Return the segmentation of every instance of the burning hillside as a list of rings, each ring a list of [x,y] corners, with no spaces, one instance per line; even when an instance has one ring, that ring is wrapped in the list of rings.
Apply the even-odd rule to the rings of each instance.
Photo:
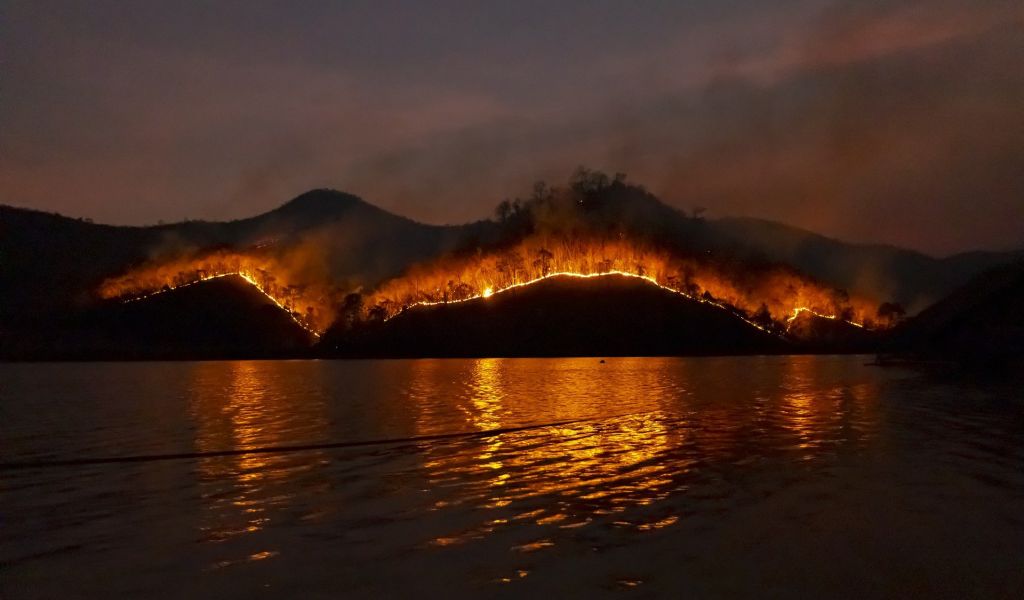
[[[530,236],[513,247],[498,252],[457,257],[413,268],[404,276],[388,281],[366,299],[366,315],[386,320],[406,309],[417,306],[459,302],[489,296],[532,284],[554,276],[595,277],[612,274],[638,278],[696,301],[708,303],[733,311],[764,330],[784,327],[789,319],[804,311],[861,325],[876,313],[876,304],[820,285],[788,269],[775,266],[750,271],[739,266],[715,265],[711,260],[673,256],[666,251],[623,240],[599,239],[591,240]]]
[[[616,275],[639,279],[687,298],[728,311],[758,329],[784,335],[801,314],[808,314],[870,328],[889,325],[872,322],[878,314],[878,303],[824,285],[784,265],[752,262],[702,249],[700,220],[669,208],[638,186],[626,184],[622,176],[611,177],[583,170],[576,174],[565,189],[536,186],[533,198],[500,204],[492,234],[485,240],[469,236],[455,250],[437,258],[409,266],[402,274],[366,288],[334,280],[328,275],[295,268],[295,261],[267,249],[206,251],[142,266],[102,283],[99,294],[104,298],[136,299],[213,278],[237,274],[264,293],[305,328],[320,335],[340,316],[345,323],[386,321],[406,310],[419,306],[457,303],[488,297],[558,276],[589,278]]]
[[[751,269],[738,265],[717,265],[709,259],[673,256],[661,249],[617,239],[570,239],[541,235],[526,237],[513,247],[486,253],[459,254],[431,263],[414,266],[404,275],[385,282],[362,299],[351,318],[359,320],[387,320],[402,311],[416,306],[461,302],[498,294],[555,276],[596,277],[613,274],[637,278],[694,300],[732,311],[760,329],[782,331],[802,312],[861,325],[870,321],[876,310],[875,304],[816,283],[787,268],[779,266]],[[266,255],[221,251],[141,267],[104,282],[99,291],[102,297],[135,300],[223,276],[239,275],[288,313],[306,329],[319,335],[331,325],[342,306],[342,292],[327,282],[300,280],[280,261]]]
[[[798,347],[779,335],[765,330],[711,304],[693,301],[636,276],[609,273],[596,276],[551,275],[534,283],[505,289],[482,300],[440,304],[402,312],[387,322],[356,325],[347,331],[339,324],[324,335],[320,347],[327,355],[353,357],[553,356],[629,356],[773,353],[791,351]]]
[[[120,298],[130,302],[200,282],[232,275],[238,275],[261,292],[305,329],[317,335],[324,331],[333,321],[339,293],[327,283],[299,279],[286,262],[268,253],[256,251],[245,253],[226,250],[220,250],[204,254],[184,256],[173,260],[144,265],[118,277],[108,279],[100,286],[99,293],[102,298]]]
[[[435,305],[484,298],[555,276],[594,277],[613,274],[638,278],[696,301],[726,309],[761,329],[782,332],[803,313],[863,326],[876,327],[877,302],[826,286],[784,265],[738,259],[702,249],[702,218],[688,217],[667,207],[640,187],[625,183],[624,175],[609,178],[603,174],[580,169],[564,189],[537,186],[532,199],[503,203],[497,210],[506,235],[488,248],[472,247],[433,262],[412,267],[403,276],[386,281],[362,301],[360,318],[387,320],[406,309],[421,305]]]

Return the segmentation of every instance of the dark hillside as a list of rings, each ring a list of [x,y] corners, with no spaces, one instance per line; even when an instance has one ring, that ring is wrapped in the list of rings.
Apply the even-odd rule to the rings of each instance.
[[[745,255],[760,256],[772,261],[788,264],[820,280],[844,289],[884,300],[898,302],[913,314],[942,298],[980,272],[1024,257],[1024,252],[973,252],[954,255],[946,258],[936,258],[917,252],[891,246],[847,243],[783,224],[749,218],[726,218],[708,222],[709,236],[722,249]]]
[[[102,225],[42,212],[0,206],[0,310],[0,325],[11,320],[82,309],[95,301],[94,292],[103,279],[117,275],[140,263],[221,248],[243,250],[252,248],[301,257],[306,255],[333,278],[371,283],[395,275],[410,264],[455,247],[466,232],[483,230],[479,223],[456,228],[423,225],[376,208],[354,196],[328,190],[315,190],[300,196],[277,209],[252,218],[229,222],[191,222],[145,227],[125,227]]]
[[[8,359],[52,359],[97,360],[249,358],[297,356],[306,353],[316,339],[255,288],[238,277],[225,277],[196,284],[129,303],[113,302],[48,323],[36,323],[31,335],[0,337],[0,357]]]
[[[325,353],[347,356],[573,356],[739,354],[778,352],[790,347],[786,342],[754,327],[726,311],[687,299],[640,280],[618,276],[587,279],[555,277],[523,288],[511,290],[486,299],[411,309],[387,322],[357,332],[329,331],[321,345]]]
[[[906,323],[894,333],[894,348],[903,353],[926,359],[949,359],[978,366],[1020,363],[1024,355],[1024,261],[991,270],[974,278],[967,284]]]

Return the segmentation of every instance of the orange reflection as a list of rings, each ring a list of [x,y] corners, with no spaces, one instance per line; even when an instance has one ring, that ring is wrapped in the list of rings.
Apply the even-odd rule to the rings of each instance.
[[[466,504],[482,508],[513,510],[508,518],[491,518],[476,527],[432,540],[434,545],[447,546],[482,537],[501,527],[526,521],[567,530],[587,524],[595,515],[609,515],[655,502],[668,494],[672,479],[668,470],[681,467],[659,459],[659,455],[680,442],[681,431],[670,429],[659,411],[526,430],[428,447],[424,467],[433,489],[457,488],[458,495],[438,501],[437,508]],[[528,374],[530,397],[522,396],[524,381],[512,374],[528,363],[521,360],[492,358],[466,361],[466,395],[452,400],[464,414],[469,431],[486,431],[525,424],[539,416],[533,410],[544,410],[544,418],[558,421],[577,418],[587,413],[586,403],[596,395],[616,395],[609,404],[627,407],[648,389],[653,376],[622,379],[622,374],[646,359],[620,359],[616,369],[593,369],[593,359],[560,359],[547,362],[557,366],[537,379]],[[551,546],[551,540],[541,539],[519,544],[514,550],[528,552]],[[640,532],[669,525],[676,520],[663,518],[637,524]],[[430,415],[420,415],[418,434],[433,433]],[[410,407],[431,405],[430,397],[412,397]],[[410,389],[423,391],[436,388],[429,383],[415,382]],[[430,368],[426,366],[414,368],[413,373],[431,377]],[[541,509],[533,504],[543,498]]]
[[[804,459],[813,459],[842,442],[861,442],[865,436],[873,434],[877,425],[877,388],[863,383],[850,385],[829,371],[831,363],[817,356],[786,356],[782,372],[780,409],[785,426],[796,436],[795,445],[803,454]],[[828,387],[821,384],[826,381],[833,382]]]
[[[474,361],[471,383],[472,395],[470,399],[473,410],[468,415],[468,419],[475,430],[480,431],[499,429],[502,425],[500,418],[502,397],[501,366],[501,359],[488,358]],[[496,458],[502,446],[501,436],[494,436],[486,440],[477,456],[480,465],[494,473],[489,485],[496,486],[504,485],[510,475],[504,470],[501,460]]]
[[[424,472],[436,511],[459,507],[481,510],[479,523],[432,539],[434,545],[449,546],[487,537],[528,524],[540,528],[537,538],[517,541],[513,551],[530,552],[546,549],[572,531],[599,522],[641,534],[672,527],[682,519],[673,496],[693,494],[691,502],[719,502],[723,478],[766,461],[818,460],[833,455],[839,448],[862,442],[877,426],[877,385],[864,384],[858,358],[768,357],[760,359],[607,359],[486,359],[462,361],[424,361],[412,364],[408,407],[415,413],[417,435],[451,432],[453,422],[465,423],[464,431],[484,431],[528,425],[539,427],[479,438],[467,437],[424,446]]]
[[[318,397],[305,395],[301,407],[290,401],[292,388],[296,379],[303,376],[294,363],[241,361],[199,363],[193,372],[190,407],[195,425],[195,443],[198,453],[288,445],[302,440],[321,439],[326,436],[327,424],[324,407]],[[298,456],[285,453],[243,454],[202,459],[196,464],[205,511],[200,528],[202,540],[218,542],[259,531],[270,521],[275,508],[287,505],[294,491],[292,480],[317,466],[322,457],[320,452]],[[275,556],[274,550],[265,550],[251,555],[254,560]]]

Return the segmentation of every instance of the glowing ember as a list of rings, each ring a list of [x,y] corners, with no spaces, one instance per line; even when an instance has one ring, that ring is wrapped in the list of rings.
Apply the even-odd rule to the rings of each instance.
[[[786,331],[799,313],[804,312],[861,326],[876,314],[876,303],[825,286],[782,266],[760,266],[756,269],[730,264],[720,265],[704,259],[674,256],[664,250],[645,246],[622,239],[588,239],[535,235],[524,239],[517,246],[494,253],[452,257],[410,269],[404,276],[388,281],[367,297],[365,304],[368,310],[376,310],[386,321],[404,310],[420,306],[457,303],[488,297],[557,276],[587,278],[614,275],[637,278],[690,299],[727,310],[759,329],[775,333]]]
[[[864,328],[864,325],[853,321],[842,319],[838,316],[834,314],[823,314],[807,307],[796,307],[791,314],[786,320],[787,324],[792,324],[801,314],[806,313],[814,316],[814,317],[832,320],[842,320],[849,324],[859,328]]]
[[[328,327],[333,320],[339,294],[326,286],[295,281],[288,271],[272,258],[229,252],[218,252],[199,257],[185,257],[159,264],[145,266],[121,276],[107,280],[100,286],[99,295],[104,298],[121,298],[128,302],[140,300],[154,295],[222,277],[237,276],[258,290],[269,300],[284,311],[301,327],[317,337]]]
[[[705,258],[675,256],[666,251],[621,239],[533,235],[502,251],[454,256],[413,267],[402,276],[386,282],[360,301],[351,319],[379,318],[385,321],[410,308],[485,299],[553,277],[591,278],[614,275],[639,279],[686,298],[725,310],[760,330],[779,336],[792,329],[801,313],[862,326],[878,312],[874,303],[822,285],[783,266],[745,266],[732,263],[718,263]],[[102,297],[135,300],[214,278],[237,275],[256,288],[306,330],[318,336],[330,326],[343,305],[344,293],[329,283],[315,283],[296,274],[283,259],[258,254],[222,251],[200,256],[192,256],[143,267],[103,283],[99,292]]]
[[[611,276],[620,276],[644,280],[660,288],[685,297],[691,300],[714,306],[720,308],[727,309],[728,307],[722,304],[702,298],[690,296],[683,292],[662,285],[652,278],[627,272],[617,271],[609,271],[611,272],[583,274],[568,272],[556,272],[528,281],[511,285],[496,291],[491,288],[486,288],[481,294],[456,300],[450,300],[437,302],[423,301],[405,307],[406,310],[420,306],[433,306],[443,304],[452,304],[493,297],[493,295],[528,286],[550,278],[565,277],[584,279]],[[736,315],[750,325],[768,333],[773,333],[767,328],[740,315]]]

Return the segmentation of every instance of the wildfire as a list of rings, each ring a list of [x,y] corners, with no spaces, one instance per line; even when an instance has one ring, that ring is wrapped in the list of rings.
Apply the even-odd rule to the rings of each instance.
[[[128,303],[146,299],[170,291],[177,290],[207,281],[226,277],[237,276],[251,285],[279,308],[286,312],[292,320],[306,331],[319,338],[321,333],[311,328],[307,323],[302,320],[279,300],[262,288],[256,278],[251,274],[243,272],[230,272],[212,275],[208,275],[193,281],[172,287],[168,286],[151,293],[125,299],[124,303]]]
[[[727,310],[754,326],[773,333],[788,329],[798,315],[805,312],[824,318],[844,321],[859,327],[874,314],[877,305],[865,299],[850,297],[783,267],[748,269],[732,265],[717,265],[707,260],[672,256],[667,252],[622,240],[594,240],[549,236],[532,236],[521,241],[517,246],[497,252],[464,257],[454,257],[414,268],[403,276],[385,283],[369,296],[366,306],[386,321],[407,308],[455,303],[490,297],[553,277],[591,278],[612,275],[637,278],[692,300]]]
[[[735,264],[719,264],[705,258],[675,256],[666,251],[618,238],[612,240],[565,236],[532,235],[512,247],[485,253],[448,257],[432,263],[415,266],[401,276],[388,281],[362,299],[353,318],[387,320],[410,308],[485,299],[555,277],[592,278],[612,275],[639,279],[688,299],[725,310],[760,330],[779,336],[790,330],[803,313],[864,327],[866,319],[875,315],[875,303],[834,290],[781,266],[753,267]],[[100,296],[135,301],[219,277],[240,276],[309,332],[319,337],[333,322],[343,304],[344,292],[329,282],[304,280],[280,258],[254,250],[249,253],[221,251],[148,265],[102,283]]]
[[[287,270],[274,258],[256,255],[221,251],[198,257],[185,257],[162,263],[143,266],[124,275],[109,279],[100,286],[99,293],[102,298],[122,298],[126,302],[132,302],[218,278],[237,276],[251,285],[275,305],[287,313],[294,322],[318,338],[332,321],[338,293],[326,286],[295,282]]]
[[[814,317],[832,320],[842,320],[849,324],[859,328],[864,328],[863,324],[848,320],[840,319],[839,315],[831,314],[822,314],[808,307],[796,307],[791,314],[786,320],[787,324],[792,324],[801,314],[806,313],[813,315]]]
[[[514,284],[496,291],[492,288],[486,288],[481,294],[461,299],[436,302],[424,301],[418,302],[404,308],[409,309],[419,306],[428,306],[457,303],[489,298],[494,295],[529,286],[550,278],[566,277],[582,279],[588,279],[611,276],[620,276],[639,279],[663,289],[695,301],[724,309],[728,309],[726,305],[698,297],[694,297],[683,292],[663,285],[650,277],[622,271],[611,271],[607,272],[583,274],[570,272],[554,272],[529,281]],[[774,333],[767,328],[740,315],[736,315],[749,324],[765,332]]]

